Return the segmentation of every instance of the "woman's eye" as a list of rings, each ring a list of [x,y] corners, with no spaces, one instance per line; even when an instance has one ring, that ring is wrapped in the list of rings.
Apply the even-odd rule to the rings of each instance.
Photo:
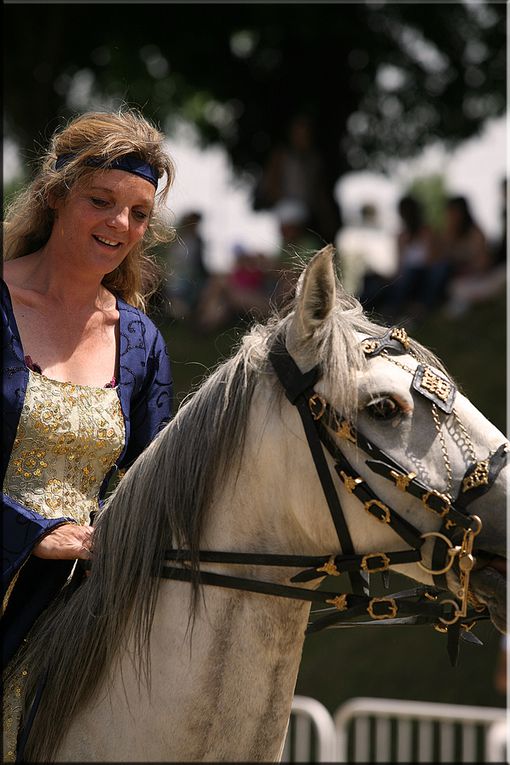
[[[373,401],[366,406],[365,410],[370,417],[375,420],[381,420],[386,421],[391,420],[397,416],[402,410],[395,400],[390,397],[382,397]]]
[[[107,201],[103,199],[93,197],[91,200],[94,205],[98,207],[102,207],[106,205],[107,205]]]
[[[142,221],[146,220],[148,218],[148,214],[142,211],[137,211],[135,210],[133,214],[136,219]]]

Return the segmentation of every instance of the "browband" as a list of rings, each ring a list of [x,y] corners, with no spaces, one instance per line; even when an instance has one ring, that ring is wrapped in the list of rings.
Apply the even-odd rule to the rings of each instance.
[[[155,167],[134,153],[129,153],[112,160],[110,160],[100,157],[88,157],[83,164],[94,167],[101,167],[105,169],[119,169],[136,175],[148,181],[157,189],[159,176]],[[55,170],[59,170],[79,155],[73,153],[68,153],[58,156],[55,165]]]

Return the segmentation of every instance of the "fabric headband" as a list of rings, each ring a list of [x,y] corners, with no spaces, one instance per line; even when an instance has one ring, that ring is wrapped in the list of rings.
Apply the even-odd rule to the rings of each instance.
[[[105,169],[119,169],[136,175],[148,181],[157,189],[158,183],[158,175],[155,167],[145,161],[133,152],[119,157],[111,161],[98,157],[90,157],[86,159],[85,164],[94,167],[102,167]],[[75,158],[77,155],[73,153],[68,153],[58,156],[55,165],[55,170],[59,170]]]

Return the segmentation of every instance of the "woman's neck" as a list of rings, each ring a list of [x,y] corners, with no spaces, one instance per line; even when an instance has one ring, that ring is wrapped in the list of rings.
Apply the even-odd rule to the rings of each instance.
[[[93,273],[82,271],[74,267],[70,268],[50,249],[45,247],[38,251],[12,261],[8,261],[5,265],[5,274],[6,280],[11,282],[13,286],[36,293],[47,301],[61,307],[72,306],[74,311],[81,309],[104,308],[112,307],[114,299],[110,292],[101,284],[101,276]]]

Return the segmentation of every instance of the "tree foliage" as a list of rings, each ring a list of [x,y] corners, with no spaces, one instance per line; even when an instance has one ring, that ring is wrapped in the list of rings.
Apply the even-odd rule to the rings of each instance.
[[[232,4],[37,4],[4,6],[4,45],[5,63],[4,114],[6,135],[17,142],[26,161],[33,157],[63,117],[102,104],[117,106],[121,101],[140,107],[171,134],[177,116],[193,121],[204,143],[223,142],[236,168],[256,174],[272,146],[283,140],[292,116],[306,111],[315,121],[317,142],[325,157],[332,184],[347,169],[382,168],[389,158],[412,156],[431,140],[440,139],[453,144],[476,133],[487,118],[505,112],[505,5],[494,3],[453,3],[255,4],[241,2]]]

